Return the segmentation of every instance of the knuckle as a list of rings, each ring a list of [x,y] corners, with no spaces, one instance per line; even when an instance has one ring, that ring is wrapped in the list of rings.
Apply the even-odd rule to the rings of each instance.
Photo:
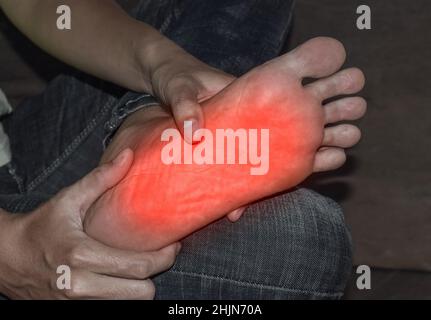
[[[92,178],[97,182],[99,182],[103,180],[106,168],[107,164],[100,166],[94,169],[92,173]]]
[[[83,266],[88,262],[90,254],[90,251],[86,245],[82,244],[79,244],[75,246],[71,248],[70,248],[67,254],[67,260],[71,267],[79,267]]]
[[[183,116],[192,115],[196,114],[199,109],[199,107],[193,99],[193,97],[183,96],[178,96],[180,97],[176,97],[173,103],[172,107],[176,112],[181,114]]]
[[[179,88],[188,87],[193,87],[196,83],[196,82],[193,77],[189,74],[182,72],[183,73],[178,73],[170,79],[169,83],[167,84],[171,87],[170,88],[174,90]]]
[[[142,261],[143,262],[139,265],[138,270],[139,274],[145,277],[151,276],[154,269],[154,262],[151,258],[147,258]]]

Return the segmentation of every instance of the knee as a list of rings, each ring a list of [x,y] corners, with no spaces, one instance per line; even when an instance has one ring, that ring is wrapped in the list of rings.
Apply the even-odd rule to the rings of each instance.
[[[264,214],[270,229],[278,230],[277,237],[272,240],[272,244],[276,246],[285,262],[282,264],[283,272],[287,270],[289,274],[293,274],[297,282],[289,280],[290,286],[294,286],[300,291],[309,292],[317,298],[338,297],[342,295],[351,272],[352,264],[352,247],[350,234],[345,223],[343,213],[339,205],[332,200],[313,191],[305,189],[300,189],[260,203],[263,208],[258,211]]]
[[[219,297],[242,299],[332,299],[341,297],[351,271],[351,244],[350,235],[345,225],[341,209],[335,202],[312,191],[300,189],[295,191],[251,205],[241,219],[233,224],[223,219],[192,235],[183,241],[183,248],[172,271],[159,279],[176,279],[181,283],[185,283],[184,276],[201,287],[206,286],[217,289],[213,292],[206,292],[210,298]]]

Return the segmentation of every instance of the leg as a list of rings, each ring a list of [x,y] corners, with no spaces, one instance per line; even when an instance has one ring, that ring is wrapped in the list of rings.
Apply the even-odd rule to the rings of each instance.
[[[230,63],[233,65],[231,73],[237,73],[241,73],[250,68],[254,65],[254,61],[251,61],[247,59],[244,59],[245,62],[248,62],[248,68],[247,66],[242,68],[238,67],[237,71],[235,72],[235,61],[238,65],[239,63],[237,62],[242,60],[241,59],[237,57],[233,57],[232,59],[226,59],[228,64]],[[221,49],[213,51],[220,55],[231,56],[231,55],[223,53],[220,53]],[[256,50],[254,51],[263,54],[266,52],[270,52],[272,51],[260,50]],[[207,62],[214,64],[216,64],[216,61],[208,61],[212,59],[208,59]],[[99,136],[99,142],[101,142],[102,138],[101,139],[102,134],[98,135],[95,136]],[[201,59],[205,61],[202,57],[196,53],[197,51],[193,52],[201,58]],[[229,72],[229,66],[224,69]],[[70,157],[69,160],[72,160],[76,157]],[[286,15],[284,15],[282,19],[286,19]],[[263,44],[268,46],[268,43],[262,42],[265,43]],[[54,176],[54,173],[51,173],[51,177]],[[76,150],[72,153],[76,155]],[[260,41],[259,43],[256,43],[256,45],[260,45]],[[58,169],[61,169],[61,166],[59,166]],[[267,60],[266,57],[263,61]],[[261,62],[257,62],[255,63],[259,63]],[[49,183],[45,184],[48,185]],[[166,24],[169,25],[169,23]],[[88,153],[91,154],[91,152]],[[225,50],[224,48],[223,51]],[[193,50],[188,50],[191,51]]]
[[[254,67],[274,58],[279,55],[284,45],[290,28],[293,12],[294,0],[274,0],[270,1],[258,0],[225,0],[211,1],[189,0],[164,0],[162,1],[141,1],[134,14],[137,18],[155,27],[168,37],[193,55],[206,63],[233,75],[240,76]],[[162,16],[166,19],[155,21],[156,16]],[[147,14],[154,11],[154,15]]]
[[[188,235],[232,211],[249,203],[287,190],[295,186],[312,173],[317,150],[323,141],[324,119],[321,101],[332,96],[357,92],[363,85],[363,75],[355,69],[344,70],[309,86],[302,86],[302,79],[310,75],[329,76],[339,69],[344,61],[344,51],[339,42],[328,38],[316,38],[304,44],[292,52],[270,61],[252,70],[239,78],[217,95],[202,104],[206,122],[205,142],[193,145],[193,160],[187,163],[182,153],[185,146],[179,134],[168,140],[161,139],[168,128],[174,128],[174,123],[167,113],[121,131],[107,153],[111,155],[106,160],[113,159],[121,148],[129,147],[135,150],[135,162],[124,180],[101,197],[86,217],[86,229],[91,236],[110,245],[135,250],[143,249],[152,250],[159,249]],[[247,132],[253,130],[268,130],[267,140],[250,145],[250,140],[244,148],[237,143],[233,145],[234,150],[245,162],[225,163],[226,147],[220,148],[217,137],[219,129]],[[257,147],[267,163],[255,166],[249,158],[249,151]],[[204,152],[210,154],[210,158],[198,163],[194,157],[201,154],[202,145],[209,146]],[[177,158],[175,163],[167,163],[161,160],[168,157],[168,152]],[[222,162],[214,162],[219,156],[219,149],[223,151]]]
[[[75,182],[97,165],[103,150],[102,138],[104,134],[104,125],[117,101],[116,97],[106,93],[96,84],[85,83],[72,76],[60,76],[49,84],[48,88],[41,95],[27,100],[17,107],[12,116],[4,121],[5,128],[10,138],[13,158],[9,168],[18,186],[19,193],[23,195],[40,192],[49,195],[55,194],[60,189]]]
[[[332,286],[332,288],[338,287],[336,288],[343,287],[343,285],[345,280],[344,278],[337,282],[334,286],[334,282],[328,281],[328,287]],[[198,56],[203,60],[210,63],[213,63],[213,61],[209,61],[212,59],[205,59],[203,55],[196,54],[196,52],[193,53]],[[235,66],[228,66],[228,67],[224,69],[229,72],[231,71],[229,70],[235,70]],[[349,264],[348,259],[347,259],[343,261],[347,261],[345,269],[349,269]],[[190,282],[186,282],[185,286],[189,285],[190,288],[194,285],[189,283],[192,283]],[[186,281],[182,278],[178,277],[178,281]],[[214,52],[218,53],[221,55],[219,50],[214,50]],[[242,71],[246,71],[249,67],[245,67]],[[293,274],[297,273],[295,269],[292,273]],[[193,255],[193,251],[192,251],[188,254]],[[197,30],[195,29],[190,28],[195,32]],[[292,261],[293,260],[294,260],[298,257],[293,257]],[[320,279],[320,275],[317,275],[318,279]],[[332,248],[336,248],[336,246],[331,246]],[[286,244],[286,246],[290,246],[290,244]],[[238,75],[242,72],[237,72]],[[339,284],[343,284],[339,286],[336,285]],[[347,244],[347,247],[349,247],[349,244]],[[267,257],[263,257],[264,260]],[[335,252],[335,256],[336,254],[338,252]],[[189,49],[189,51],[193,51],[191,50]],[[242,59],[238,59],[239,61]],[[254,65],[252,63],[252,65],[250,67]],[[322,280],[318,280],[316,281],[320,281]],[[178,39],[177,42],[179,42]],[[260,52],[259,49],[258,52]],[[247,61],[247,59],[244,60]],[[232,67],[232,69],[229,68]],[[336,271],[335,274],[337,274]],[[234,73],[236,72],[231,72]],[[312,205],[314,204],[309,204]]]
[[[183,241],[183,249],[172,269],[154,279],[157,289],[156,298],[161,299],[336,299],[341,297],[351,270],[351,243],[349,234],[344,223],[343,215],[338,205],[331,200],[305,189],[301,189],[257,203],[249,207],[243,218],[235,224],[229,223],[225,218],[194,234]]]

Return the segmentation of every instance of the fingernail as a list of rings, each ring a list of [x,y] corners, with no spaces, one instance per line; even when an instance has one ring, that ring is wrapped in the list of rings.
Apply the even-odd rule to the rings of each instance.
[[[123,151],[113,160],[113,164],[116,165],[121,166],[123,163],[126,157],[126,154],[125,150]]]
[[[183,136],[184,134],[184,139],[188,144],[192,144],[193,142],[193,134],[194,124],[194,120],[193,121],[192,119],[184,121],[183,131],[184,129]]]
[[[194,137],[195,136],[195,132],[201,129],[201,128],[200,124],[198,120],[193,120],[193,130],[194,143],[198,143],[202,141],[201,140],[202,138],[198,140]]]
[[[177,243],[176,250],[176,255],[178,255],[182,247],[181,243]]]
[[[235,210],[233,215],[234,215],[235,222],[239,220],[242,216],[244,213],[246,209],[246,207],[242,207],[240,208],[236,210]]]
[[[198,120],[194,119],[190,119],[185,121],[184,122],[184,139],[187,143],[192,144],[195,142],[200,142],[198,141],[193,141],[194,133],[201,128],[200,127]]]

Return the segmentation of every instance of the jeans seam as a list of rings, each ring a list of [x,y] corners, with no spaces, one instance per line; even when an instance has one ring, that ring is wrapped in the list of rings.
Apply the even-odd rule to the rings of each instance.
[[[161,103],[152,100],[155,98],[148,94],[144,93],[124,103],[122,103],[122,99],[117,106],[113,108],[111,116],[104,126],[106,131],[106,134],[102,142],[104,150],[109,145],[113,137],[123,121],[132,114],[142,109],[158,105]],[[150,99],[150,101],[146,101],[145,99]]]
[[[91,130],[92,130],[98,125],[100,121],[106,114],[114,103],[109,100],[102,109],[100,113],[96,116],[91,119],[88,124],[75,138],[65,149],[60,156],[55,159],[51,164],[29,183],[27,187],[27,191],[31,191],[35,189],[39,185],[60,166],[63,161],[69,157],[72,153],[82,142]]]
[[[12,212],[21,212],[26,208],[28,204],[32,202],[32,200],[28,198],[24,198],[24,200],[22,201],[18,201],[12,208]]]
[[[345,294],[342,292],[338,292],[332,293],[326,292],[312,291],[297,289],[290,288],[280,287],[248,281],[232,279],[224,277],[206,274],[202,273],[188,272],[176,270],[171,270],[170,272],[193,277],[199,277],[208,279],[213,280],[220,280],[242,285],[251,286],[257,287],[261,289],[278,290],[294,293],[307,294],[322,297],[329,297],[340,298]]]
[[[16,169],[12,162],[10,162],[7,164],[7,168],[9,173],[15,182],[17,186],[19,193],[21,193],[21,194],[25,192],[25,188],[23,183],[23,179],[16,173]]]

